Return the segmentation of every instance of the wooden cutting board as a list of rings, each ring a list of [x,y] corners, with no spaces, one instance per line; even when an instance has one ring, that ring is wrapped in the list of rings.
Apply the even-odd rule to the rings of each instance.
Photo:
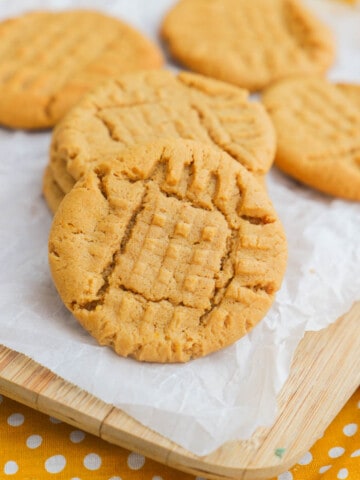
[[[272,428],[259,428],[249,441],[228,442],[216,451],[204,457],[198,457],[145,427],[118,409],[102,401],[58,377],[50,371],[23,355],[0,345],[0,392],[9,397],[96,435],[110,442],[139,452],[162,463],[199,476],[214,479],[260,480],[277,475],[296,463],[318,438],[360,384],[360,303],[354,305],[351,311],[328,328],[318,332],[308,332],[298,347],[292,365],[290,376],[279,396],[279,413]]]

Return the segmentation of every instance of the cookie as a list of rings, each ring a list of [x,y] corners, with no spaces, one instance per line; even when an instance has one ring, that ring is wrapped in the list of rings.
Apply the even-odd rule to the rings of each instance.
[[[296,179],[320,191],[334,196],[352,200],[360,200],[360,87],[352,86],[337,86],[323,79],[315,77],[299,77],[284,80],[266,90],[263,96],[263,100],[273,121],[277,133],[278,143],[275,163],[282,170]]]
[[[283,229],[263,188],[256,178],[228,155],[211,146],[185,140],[173,140],[132,147],[124,152],[120,161],[99,164],[84,175],[62,201],[55,215],[49,238],[49,261],[54,282],[65,305],[100,344],[111,346],[119,355],[149,362],[183,362],[206,355],[232,343],[247,333],[267,312],[281,283],[285,268],[287,252]]]
[[[334,60],[334,41],[331,32],[296,0],[180,0],[166,16],[162,25],[161,33],[173,57],[192,70],[222,80],[244,87],[253,91],[260,90],[274,81],[286,76],[296,74],[312,74],[325,72]]]
[[[79,99],[83,94],[105,79],[130,71],[160,67],[163,62],[162,55],[157,47],[133,28],[118,20],[94,11],[74,10],[75,11],[51,12],[42,11],[28,13],[20,17],[7,20],[0,23],[0,123],[6,126],[16,128],[35,129],[53,126]]]
[[[275,152],[275,136],[272,124],[263,106],[258,102],[249,101],[247,92],[236,87],[198,75],[189,73],[181,73],[176,76],[167,70],[159,70],[121,76],[104,84],[88,95],[58,124],[53,134],[50,164],[55,179],[66,194],[91,165],[106,157],[115,158],[120,155],[124,148],[139,143],[146,143],[162,138],[181,138],[195,140],[214,145],[221,150],[225,151],[251,171],[260,174],[266,173],[272,164]]]

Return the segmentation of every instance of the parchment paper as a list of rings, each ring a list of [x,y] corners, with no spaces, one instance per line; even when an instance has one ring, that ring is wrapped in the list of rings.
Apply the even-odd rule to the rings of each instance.
[[[206,454],[230,439],[247,439],[259,425],[271,425],[276,415],[276,396],[286,380],[294,351],[306,330],[317,330],[325,327],[349,310],[353,302],[360,299],[360,204],[329,198],[297,184],[274,169],[268,179],[269,192],[286,229],[289,245],[289,263],[283,286],[272,309],[264,320],[247,336],[231,347],[205,358],[182,365],[144,365],[131,360],[117,357],[110,349],[98,346],[63,306],[52,284],[47,263],[47,237],[51,222],[51,216],[41,196],[41,180],[50,141],[50,133],[29,133],[0,129],[0,266],[0,342],[13,349],[25,353],[61,376],[104,400],[119,407],[143,423],[199,455]],[[162,16],[174,0],[91,1],[39,0],[1,3],[1,18],[36,8],[91,7],[100,9],[128,20],[154,39]],[[325,0],[308,1],[334,29],[339,39],[338,61],[330,74],[331,78],[360,81],[360,10]]]

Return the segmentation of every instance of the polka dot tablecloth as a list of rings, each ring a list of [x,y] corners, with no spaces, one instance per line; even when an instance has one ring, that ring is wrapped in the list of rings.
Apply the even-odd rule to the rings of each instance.
[[[40,413],[0,395],[0,479],[43,480],[51,479],[68,480],[194,480],[203,480],[202,478],[182,473],[148,459],[139,454],[115,446],[53,418]],[[360,480],[360,388],[353,396],[316,444],[299,461],[291,470],[283,473],[273,480]]]

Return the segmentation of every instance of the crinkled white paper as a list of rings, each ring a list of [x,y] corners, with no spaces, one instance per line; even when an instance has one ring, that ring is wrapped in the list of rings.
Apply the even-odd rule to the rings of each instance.
[[[50,141],[50,133],[29,133],[0,129],[0,266],[0,342],[15,350],[25,353],[61,376],[106,401],[119,407],[143,423],[199,455],[206,454],[230,439],[247,439],[259,425],[271,425],[276,415],[276,397],[287,378],[293,353],[306,330],[324,328],[348,310],[354,301],[360,299],[360,204],[330,198],[298,185],[275,170],[268,178],[269,191],[286,229],[289,245],[289,263],[283,286],[270,313],[250,334],[231,347],[205,358],[182,365],[149,365],[118,357],[107,347],[99,347],[64,308],[52,284],[47,263],[47,238],[51,222],[51,216],[41,196],[41,180]],[[125,18],[154,39],[162,16],[174,0],[101,1],[19,0],[11,3],[2,2],[0,14],[2,18],[33,8],[93,7]],[[331,73],[331,78],[360,81],[360,10],[325,0],[308,0],[322,18],[332,25],[339,39],[338,61]]]

